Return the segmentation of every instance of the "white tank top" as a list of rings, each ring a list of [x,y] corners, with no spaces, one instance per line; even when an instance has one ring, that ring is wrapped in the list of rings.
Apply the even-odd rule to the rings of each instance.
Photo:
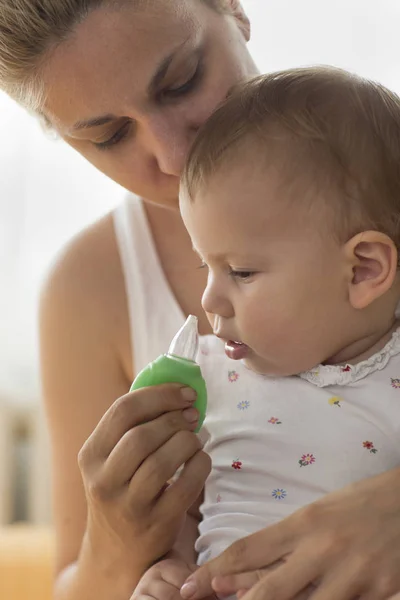
[[[134,371],[135,375],[149,363],[168,350],[169,345],[174,336],[185,321],[185,317],[167,281],[159,260],[144,208],[142,200],[132,195],[128,195],[124,202],[114,210],[114,222],[116,235],[125,281],[130,324],[130,335],[133,352]]]

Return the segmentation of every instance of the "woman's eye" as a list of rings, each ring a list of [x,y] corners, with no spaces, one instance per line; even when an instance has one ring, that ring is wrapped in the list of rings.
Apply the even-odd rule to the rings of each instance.
[[[106,150],[116,145],[122,141],[128,134],[130,130],[131,125],[131,121],[126,121],[110,138],[102,142],[92,142],[96,147],[101,150]]]
[[[237,279],[245,281],[249,279],[255,275],[257,273],[254,271],[237,271],[239,270],[230,269],[229,274],[231,277]]]
[[[196,68],[193,75],[182,84],[178,86],[174,87],[172,86],[165,90],[161,92],[160,97],[165,99],[172,98],[172,99],[190,93],[195,88],[201,77],[202,73],[202,68],[200,62]]]

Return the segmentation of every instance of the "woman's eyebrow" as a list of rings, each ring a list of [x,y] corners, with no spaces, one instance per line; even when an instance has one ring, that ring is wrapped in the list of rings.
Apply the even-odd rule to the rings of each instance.
[[[178,45],[168,56],[164,58],[158,66],[148,86],[147,91],[148,96],[154,95],[164,78],[173,60],[193,36],[191,36]],[[79,121],[74,124],[72,128],[73,132],[100,126],[107,124],[118,118],[116,115],[110,114],[106,114]]]
[[[110,114],[95,117],[85,120],[76,122],[72,127],[72,131],[77,131],[94,127],[100,126],[108,123],[116,119],[117,116]]]
[[[170,65],[174,59],[177,55],[192,38],[190,35],[185,41],[181,43],[165,58],[161,62],[158,67],[149,84],[147,91],[148,95],[151,96],[155,93],[162,82],[168,70]]]

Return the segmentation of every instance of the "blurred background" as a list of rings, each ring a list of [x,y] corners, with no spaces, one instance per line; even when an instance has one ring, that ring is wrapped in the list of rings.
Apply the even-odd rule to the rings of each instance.
[[[0,528],[0,549],[7,547],[6,558],[28,546],[28,537],[17,537],[17,542],[12,541],[9,532],[20,531],[29,523],[29,532],[47,532],[44,537],[32,537],[35,545],[51,555],[51,517],[49,487],[49,456],[44,422],[40,408],[36,314],[41,283],[50,264],[63,244],[78,231],[114,207],[122,199],[124,191],[96,171],[77,154],[61,142],[43,132],[38,123],[4,95],[0,95],[0,404]],[[398,35],[400,20],[400,3],[396,0],[301,0],[242,0],[253,24],[252,52],[262,72],[283,68],[318,63],[336,65],[376,79],[400,94],[400,39]],[[5,583],[0,583],[0,597],[17,597],[13,593],[3,596]],[[11,523],[19,523],[17,527],[7,528]]]

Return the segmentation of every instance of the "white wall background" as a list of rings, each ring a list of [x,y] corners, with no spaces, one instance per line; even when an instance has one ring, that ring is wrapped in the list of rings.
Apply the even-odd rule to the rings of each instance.
[[[57,250],[78,230],[113,207],[123,197],[121,189],[101,175],[64,144],[47,138],[35,121],[4,96],[0,94],[0,391],[10,391],[17,399],[35,396],[38,390],[36,316],[38,293],[43,275]],[[253,23],[252,51],[262,71],[309,64],[322,63],[340,66],[379,80],[400,93],[400,0],[251,0],[242,0]]]

